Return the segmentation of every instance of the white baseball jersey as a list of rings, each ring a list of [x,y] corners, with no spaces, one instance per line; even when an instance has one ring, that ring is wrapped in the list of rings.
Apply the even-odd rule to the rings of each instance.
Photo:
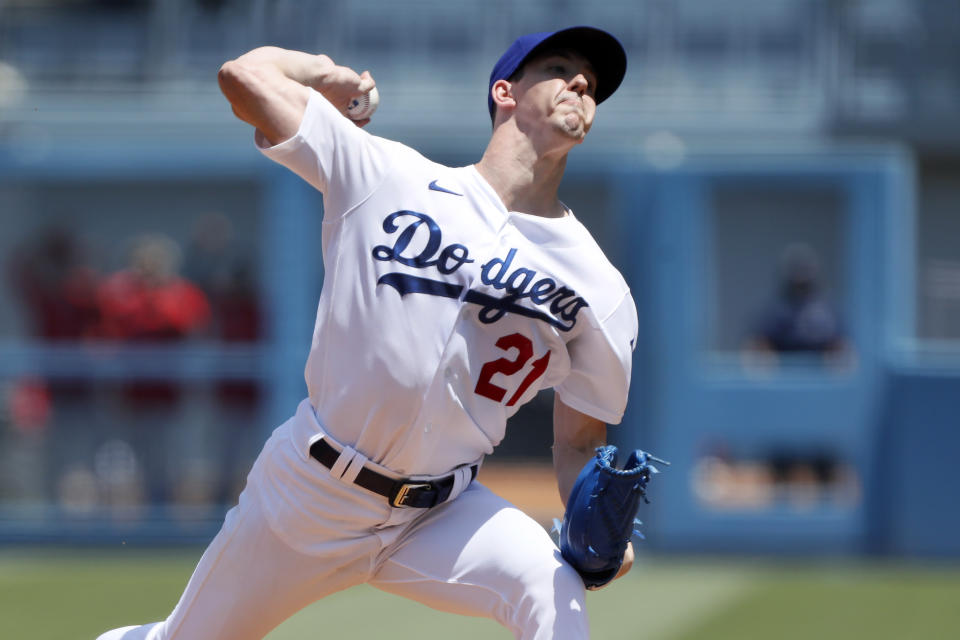
[[[494,190],[474,167],[451,168],[432,162],[407,146],[370,135],[342,116],[324,97],[313,91],[297,135],[268,149],[258,137],[261,152],[300,175],[324,194],[322,245],[325,275],[306,372],[310,400],[325,431],[341,443],[351,445],[371,460],[402,474],[437,474],[490,453],[503,437],[506,420],[541,389],[554,386],[564,404],[608,423],[619,423],[626,405],[637,322],[635,305],[626,283],[573,214],[551,219],[508,211]],[[293,437],[305,450],[315,433],[303,425]]]

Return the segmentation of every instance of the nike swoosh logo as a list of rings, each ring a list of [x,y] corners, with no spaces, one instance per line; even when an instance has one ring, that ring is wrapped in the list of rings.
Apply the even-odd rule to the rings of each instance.
[[[437,180],[433,180],[428,186],[430,190],[451,194],[457,196],[463,196],[463,194],[445,188],[438,185]]]

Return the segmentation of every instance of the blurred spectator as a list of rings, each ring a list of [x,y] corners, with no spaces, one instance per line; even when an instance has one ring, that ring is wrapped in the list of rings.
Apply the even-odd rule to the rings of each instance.
[[[778,295],[761,314],[759,321],[747,343],[748,352],[774,362],[778,354],[810,354],[830,357],[845,353],[847,349],[847,342],[839,316],[823,294],[819,260],[812,248],[804,244],[793,244],[786,248],[781,259],[781,275]]]
[[[262,324],[259,299],[252,266],[244,263],[237,263],[232,266],[222,287],[218,292],[215,304],[219,321],[219,337],[228,342],[253,342],[261,338]]]
[[[199,216],[192,226],[190,238],[186,251],[183,268],[184,275],[200,287],[212,298],[216,298],[216,292],[222,287],[233,258],[234,227],[230,219],[220,212],[208,212]]]
[[[249,252],[238,251],[235,246],[233,225],[227,216],[220,213],[208,213],[199,218],[194,228],[184,263],[184,273],[206,293],[211,303],[215,335],[226,342],[253,342],[260,338],[261,331],[260,307],[253,266],[249,258]]]
[[[31,335],[48,340],[76,339],[90,334],[99,322],[95,294],[99,275],[87,262],[85,254],[73,233],[61,227],[50,227],[43,230],[16,251],[10,266],[11,277],[15,288],[25,304],[29,319],[27,323]]]
[[[136,240],[130,254],[129,266],[107,278],[98,289],[97,298],[101,321],[101,336],[109,338],[131,340],[167,340],[183,338],[204,328],[210,320],[210,305],[204,293],[196,286],[179,275],[181,253],[179,247],[168,237],[159,234],[142,236]]]

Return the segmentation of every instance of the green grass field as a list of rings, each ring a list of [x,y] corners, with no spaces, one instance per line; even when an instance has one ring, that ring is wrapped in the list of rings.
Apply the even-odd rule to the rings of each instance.
[[[641,558],[630,575],[588,598],[594,639],[709,640],[797,639],[943,640],[960,638],[960,565],[947,568],[884,563]],[[0,637],[4,640],[91,640],[108,628],[164,618],[174,604],[202,550],[198,549],[151,551],[122,547],[115,550],[71,550],[5,549],[0,552]],[[275,630],[268,640],[319,640],[323,638],[389,638],[393,640],[478,639],[506,639],[511,636],[493,622],[443,614],[365,586],[340,593],[305,609]]]

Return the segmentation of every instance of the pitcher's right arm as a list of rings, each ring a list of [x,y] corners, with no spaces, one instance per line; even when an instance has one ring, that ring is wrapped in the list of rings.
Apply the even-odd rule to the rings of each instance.
[[[351,100],[369,91],[376,85],[368,72],[358,73],[348,67],[337,65],[326,55],[318,55],[272,47],[260,47],[223,64],[218,74],[218,80],[221,90],[231,105],[236,116],[255,127],[271,145],[275,145],[295,135],[300,125],[312,88],[319,92],[344,115]],[[356,123],[362,127],[368,120],[361,120]]]

